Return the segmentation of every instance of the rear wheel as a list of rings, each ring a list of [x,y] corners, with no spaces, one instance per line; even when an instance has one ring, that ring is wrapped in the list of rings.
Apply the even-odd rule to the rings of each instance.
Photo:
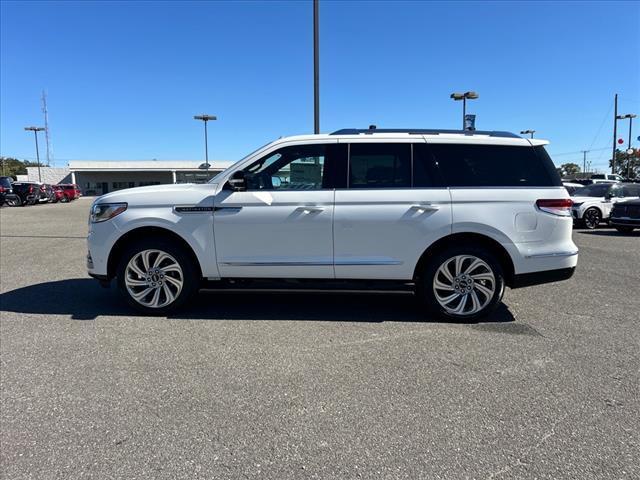
[[[487,251],[474,247],[454,247],[437,254],[425,269],[421,278],[418,283],[418,295],[425,304],[429,311],[445,319],[461,321],[471,321],[486,316],[494,310],[502,299],[505,284],[503,271],[498,261]]]
[[[22,206],[23,203],[22,202],[21,198],[18,196],[14,196],[10,198],[6,198],[6,204],[13,207],[18,206]]]
[[[584,226],[588,229],[595,229],[600,223],[602,219],[602,215],[599,209],[595,208],[596,207],[591,207],[584,212],[583,216],[583,220]]]
[[[118,285],[120,290],[129,304],[138,310],[146,314],[157,315],[163,315],[175,310],[181,306],[198,291],[199,275],[192,259],[184,249],[170,240],[160,239],[136,242],[125,249],[117,269]]]
[[[625,233],[625,234],[632,233],[634,229],[634,227],[626,226],[615,226],[615,227],[618,232]]]

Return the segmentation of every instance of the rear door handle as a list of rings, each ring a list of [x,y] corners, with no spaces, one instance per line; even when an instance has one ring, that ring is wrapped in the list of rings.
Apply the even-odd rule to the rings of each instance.
[[[419,212],[436,211],[440,209],[440,206],[435,204],[426,203],[424,204],[419,204],[413,205],[412,204],[411,209],[417,210]]]

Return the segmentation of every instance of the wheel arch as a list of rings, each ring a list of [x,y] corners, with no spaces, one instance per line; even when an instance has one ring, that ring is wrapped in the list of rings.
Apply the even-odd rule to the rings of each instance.
[[[110,251],[107,263],[107,276],[110,280],[116,276],[116,270],[121,256],[127,246],[141,239],[151,237],[155,239],[160,238],[168,239],[182,246],[194,263],[200,277],[202,277],[202,267],[197,256],[189,243],[184,238],[172,231],[162,227],[152,226],[141,226],[128,231],[119,238],[114,244]]]
[[[430,258],[450,247],[457,246],[466,245],[485,248],[496,257],[502,268],[505,276],[505,282],[508,286],[512,286],[515,275],[515,269],[513,261],[506,249],[496,240],[488,236],[477,233],[466,232],[464,233],[454,233],[441,238],[429,246],[421,255],[416,265],[414,272],[414,279],[417,280],[428,263]]]

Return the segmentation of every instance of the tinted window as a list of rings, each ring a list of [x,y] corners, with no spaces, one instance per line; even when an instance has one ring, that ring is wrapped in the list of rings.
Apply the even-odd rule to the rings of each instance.
[[[317,144],[315,145],[306,145],[285,147],[269,154],[254,163],[245,170],[247,185],[247,190],[318,190],[324,188],[330,188],[327,184],[328,180],[327,169],[327,151],[331,149],[326,144]]]
[[[562,186],[561,180],[549,156],[542,147],[529,147],[490,145],[439,144],[429,144],[447,184],[451,186],[502,186],[506,187],[533,186]]]
[[[411,186],[411,144],[391,144],[373,143],[369,144],[355,143],[350,145],[349,182],[349,188],[406,188]]]
[[[438,186],[438,176],[435,167],[435,161],[427,145],[423,143],[421,144],[413,144],[413,186],[416,188]]]
[[[594,184],[578,189],[574,192],[574,196],[600,197],[604,197],[612,186],[612,184],[600,183],[598,184]]]
[[[635,197],[640,196],[640,185],[624,185],[622,188],[624,197]]]

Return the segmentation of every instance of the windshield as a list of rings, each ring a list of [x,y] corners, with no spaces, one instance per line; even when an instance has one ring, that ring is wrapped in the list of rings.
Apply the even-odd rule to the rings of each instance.
[[[237,162],[234,163],[237,163],[243,161],[248,158],[252,156],[272,143],[273,142],[268,142],[250,153],[241,159]],[[222,172],[223,174],[224,170],[221,172],[219,172],[206,183],[215,183],[215,180]]]

